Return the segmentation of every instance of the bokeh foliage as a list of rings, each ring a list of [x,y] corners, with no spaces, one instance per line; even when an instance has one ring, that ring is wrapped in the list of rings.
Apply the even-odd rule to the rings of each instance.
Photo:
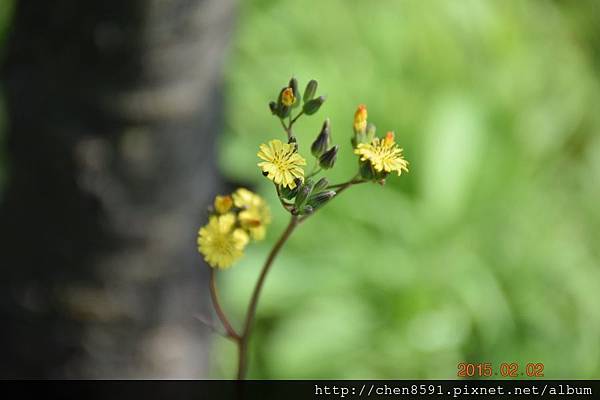
[[[359,102],[369,105],[369,119],[382,132],[393,129],[410,163],[409,175],[388,179],[387,186],[361,185],[346,192],[298,230],[277,261],[262,296],[253,342],[250,378],[454,378],[457,362],[543,362],[547,378],[600,378],[600,184],[599,9],[595,1],[391,1],[285,1],[265,0],[242,2],[238,26],[227,68],[227,128],[220,140],[220,163],[228,178],[258,187],[275,211],[275,222],[265,243],[253,247],[238,266],[221,274],[226,305],[240,320],[262,261],[287,218],[278,208],[273,190],[256,168],[258,144],[283,135],[277,120],[270,115],[267,104],[293,74],[303,83],[314,77],[328,100],[316,116],[296,123],[301,153],[309,157],[309,147],[324,117],[331,117],[333,141],[342,146],[332,181],[350,178],[357,164],[350,145],[352,115]],[[216,338],[214,376],[231,377],[235,360],[234,345]]]

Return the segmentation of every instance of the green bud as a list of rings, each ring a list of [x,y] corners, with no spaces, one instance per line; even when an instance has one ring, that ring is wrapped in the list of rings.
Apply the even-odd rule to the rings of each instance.
[[[374,175],[373,180],[374,180],[383,185],[384,183],[385,185],[385,181],[386,177],[390,174],[387,172],[382,170],[381,172],[375,171],[374,170]]]
[[[281,108],[283,104],[282,101],[282,97],[283,93],[287,87],[283,87],[280,91],[280,92],[277,99],[277,108],[279,109]]]
[[[339,145],[335,145],[335,146],[326,151],[319,159],[319,165],[324,169],[329,169],[333,167],[337,158],[337,153],[339,149]]]
[[[301,214],[306,215],[312,214],[314,212],[314,208],[308,204],[301,209]]]
[[[351,141],[353,148],[355,148],[357,147],[359,143],[365,143],[365,135],[366,134],[358,132],[360,133],[355,133],[353,137],[352,136]]]
[[[326,119],[319,134],[316,139],[313,143],[311,147],[311,152],[314,157],[319,157],[326,151],[330,144],[330,136],[329,134],[330,130],[329,119]]]
[[[290,188],[286,186],[282,186],[279,190],[279,194],[280,193],[282,198],[289,200],[293,199],[298,191],[298,187],[291,189]]]
[[[313,189],[313,193],[316,193],[326,189],[329,184],[329,180],[328,182],[327,178],[323,177],[314,185]]]
[[[362,178],[368,180],[372,180],[375,176],[375,174],[372,167],[370,162],[368,161],[360,161],[359,164],[359,171]]]
[[[283,94],[285,90],[289,87],[285,87],[280,90],[280,91],[277,102],[277,115],[282,119],[288,117],[290,113],[292,107],[291,106],[287,106],[283,104]]]
[[[313,185],[311,181],[307,180],[298,191],[296,195],[295,203],[295,207],[298,209],[302,209],[302,208],[311,194],[312,192]]]
[[[279,107],[277,115],[282,119],[283,119],[289,116],[291,109],[291,107],[285,106],[282,103],[280,107]]]
[[[370,143],[375,137],[376,132],[376,128],[374,124],[370,123],[368,123],[366,130],[365,139],[365,143]]]
[[[296,79],[297,78],[291,78],[288,85],[293,91],[295,99],[295,101],[292,107],[295,108],[300,104],[301,97],[300,93],[298,89],[298,83]]]
[[[318,193],[314,195],[312,195],[308,201],[308,204],[314,208],[315,210],[322,206],[326,203],[337,194],[336,193],[335,191],[326,191],[324,192]]]
[[[305,103],[313,99],[314,95],[315,96],[318,84],[316,80],[312,80],[310,81],[309,81],[305,89],[304,94],[304,103]]]
[[[296,195],[300,187],[301,184],[301,180],[294,189],[290,189],[289,187],[285,186],[280,186],[280,193],[283,198],[289,200],[293,199]]]
[[[325,96],[320,96],[316,98],[309,101],[304,104],[303,109],[304,113],[307,115],[311,115],[317,112],[322,105],[325,101],[326,100]]]
[[[277,114],[278,110],[277,103],[275,101],[271,101],[269,104],[269,108],[272,114]]]
[[[369,122],[365,131],[361,132],[355,132],[355,133],[351,140],[353,147],[355,148],[361,143],[370,143],[374,139],[376,130],[375,125]]]

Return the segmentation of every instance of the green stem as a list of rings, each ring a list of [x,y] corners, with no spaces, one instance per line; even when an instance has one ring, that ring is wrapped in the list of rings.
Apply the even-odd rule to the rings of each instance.
[[[302,110],[291,120],[291,124],[290,127],[303,115],[304,111]]]
[[[291,126],[287,127],[283,119],[280,118],[279,121],[280,119],[281,124],[287,135],[289,142],[289,140],[293,135],[291,128]]]
[[[339,193],[342,189],[343,187],[343,191],[344,189],[352,185],[368,182],[366,180],[360,179],[358,174],[351,179],[351,180],[337,184],[333,184],[326,187],[326,189],[335,189]]]
[[[326,188],[328,189],[335,188],[336,193],[332,200],[345,190],[353,185],[366,182],[366,181],[358,179],[358,173],[355,177],[348,181],[340,184],[331,185]],[[305,215],[299,218],[298,222],[299,224],[303,222],[314,214],[308,214],[310,215]]]
[[[234,329],[230,323],[220,304],[216,283],[216,273],[214,268],[210,268],[210,291],[211,297],[215,311],[222,324],[226,331],[227,337],[237,341],[241,338]]]
[[[270,252],[262,268],[260,275],[256,284],[249,304],[243,329],[238,341],[238,366],[237,379],[241,380],[245,379],[247,367],[247,363],[248,343],[255,316],[260,294],[267,275],[277,255],[292,233],[298,224],[298,217],[292,216],[288,225]]]
[[[316,175],[322,171],[322,168],[316,164],[315,165],[312,170],[311,173],[306,176],[306,179],[310,178]]]

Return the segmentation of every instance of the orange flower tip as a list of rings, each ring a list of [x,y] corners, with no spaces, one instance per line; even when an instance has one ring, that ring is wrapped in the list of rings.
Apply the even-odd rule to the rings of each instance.
[[[232,208],[233,204],[233,199],[230,195],[226,195],[224,196],[216,196],[214,203],[214,207],[218,214],[224,214],[226,213]]]
[[[360,105],[359,105],[355,113],[354,118],[354,128],[357,133],[360,132],[364,132],[367,126],[367,110],[366,105],[362,104]]]
[[[250,220],[245,221],[248,227],[254,227],[252,228],[259,227],[261,225],[261,221],[260,220],[252,219]]]
[[[365,105],[364,104],[360,104],[357,109],[355,113],[355,119],[366,120],[367,118],[367,109]]]
[[[386,145],[390,145],[394,143],[395,137],[395,136],[393,131],[388,131],[384,140]]]

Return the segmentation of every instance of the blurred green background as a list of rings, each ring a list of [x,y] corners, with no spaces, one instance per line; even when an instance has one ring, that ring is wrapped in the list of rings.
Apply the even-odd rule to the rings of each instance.
[[[352,188],[298,230],[277,261],[261,298],[253,342],[250,378],[454,378],[458,361],[491,362],[496,369],[501,362],[544,363],[546,378],[600,378],[600,213],[598,203],[600,196],[600,26],[599,3],[592,1],[283,1],[242,1],[238,24],[227,66],[227,128],[220,140],[220,163],[228,178],[254,185],[269,201],[276,217],[267,241],[251,248],[239,266],[221,274],[224,281],[223,296],[236,321],[242,318],[252,286],[268,250],[287,222],[270,185],[256,168],[258,144],[283,135],[277,120],[271,116],[266,105],[293,74],[303,86],[312,77],[320,82],[319,92],[329,98],[316,116],[301,119],[296,125],[302,153],[309,158],[308,148],[325,117],[331,117],[333,140],[342,146],[337,168],[326,176],[337,182],[352,177],[356,163],[349,144],[354,109],[363,102],[380,133],[393,129],[410,163],[410,174],[388,179],[387,186],[365,185]],[[231,377],[234,369],[235,347],[224,339],[216,339],[212,368],[215,377]]]

